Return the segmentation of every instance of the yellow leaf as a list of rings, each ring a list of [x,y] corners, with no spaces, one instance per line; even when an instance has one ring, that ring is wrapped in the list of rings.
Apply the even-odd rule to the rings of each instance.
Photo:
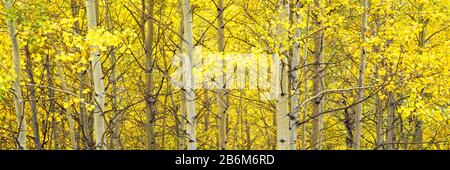
[[[87,104],[86,107],[87,111],[93,111],[95,108],[95,106],[90,104]]]

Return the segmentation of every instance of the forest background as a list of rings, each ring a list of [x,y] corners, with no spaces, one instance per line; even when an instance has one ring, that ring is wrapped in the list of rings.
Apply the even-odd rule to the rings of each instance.
[[[450,21],[450,0],[85,0],[1,0],[0,13],[0,149],[74,149],[147,149],[151,150],[196,149],[208,150],[215,149],[261,150],[265,149],[302,150],[334,149],[395,150],[450,149],[450,87]]]

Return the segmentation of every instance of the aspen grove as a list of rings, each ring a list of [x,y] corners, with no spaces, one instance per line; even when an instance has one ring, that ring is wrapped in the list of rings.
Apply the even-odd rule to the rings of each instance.
[[[2,0],[0,7],[0,150],[114,150],[131,149],[154,150],[396,150],[449,150],[450,144],[450,0]]]

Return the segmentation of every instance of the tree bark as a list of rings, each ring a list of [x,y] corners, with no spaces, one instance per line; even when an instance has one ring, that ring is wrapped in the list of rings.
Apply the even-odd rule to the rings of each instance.
[[[50,57],[49,55],[46,55],[46,60],[45,67],[47,75],[47,83],[50,88],[48,88],[49,105],[48,106],[49,111],[48,112],[50,115],[52,121],[51,122],[52,130],[53,148],[54,150],[58,150],[59,148],[59,137],[57,124],[56,119],[55,106],[54,91],[52,87],[54,87],[53,82],[52,71],[53,73],[53,68],[51,64]]]
[[[153,95],[154,85],[152,71],[153,73],[153,65],[154,65],[152,56],[153,54],[153,39],[154,29],[153,24],[154,20],[153,16],[154,6],[154,0],[148,0],[147,3],[143,0],[143,11],[148,11],[143,15],[144,25],[143,24],[144,30],[143,32],[144,36],[144,45],[146,60],[146,77],[145,90],[146,112],[146,128],[147,148],[151,150],[156,149],[155,131],[156,115],[156,110],[155,105],[157,97]]]
[[[21,72],[21,68],[19,47],[14,24],[14,17],[12,14],[12,4],[13,4],[12,0],[6,0],[5,6],[8,14],[7,17],[7,24],[9,36],[11,44],[13,58],[14,64],[14,80],[13,85],[15,104],[15,110],[17,118],[18,131],[17,144],[17,149],[22,150],[27,150],[26,141],[26,121],[24,112],[23,101],[20,82]]]
[[[26,60],[26,68],[29,80],[29,84],[31,84],[32,85],[28,86],[28,90],[30,91],[29,101],[30,101],[31,114],[32,122],[31,120],[34,138],[35,148],[37,150],[42,150],[42,144],[40,143],[39,124],[38,113],[36,103],[37,103],[36,90],[35,85],[36,83],[34,79],[33,68],[33,62],[30,55],[29,48],[28,44],[24,48]]]
[[[177,125],[178,129],[177,131],[178,149],[181,150],[185,150],[187,149],[186,144],[186,136],[185,138],[186,132],[185,128],[186,112],[186,105],[185,94],[183,91],[181,94],[181,101],[179,109],[180,110],[180,114],[177,118]],[[180,21],[179,35],[185,35],[184,34],[184,25],[183,27],[184,21],[183,8],[182,4],[182,0],[177,0],[179,1]],[[179,52],[182,53],[184,48],[184,40],[183,36],[180,39],[179,48]],[[184,72],[180,77],[180,82],[184,82]],[[183,65],[183,61],[180,61],[180,65]]]
[[[393,92],[388,92],[389,94],[388,93],[387,112],[387,118],[388,126],[386,138],[386,145],[387,145],[386,149],[388,150],[392,150],[394,149],[395,133],[395,110],[396,104]]]
[[[381,100],[379,93],[375,94],[375,120],[376,132],[375,130],[376,136],[375,146],[374,149],[377,150],[381,150],[383,149],[384,135],[384,125],[385,121],[383,112],[384,108],[383,104],[385,100]],[[378,13],[375,16],[375,22],[374,37],[378,36],[378,31],[381,26],[381,24]],[[374,66],[374,77],[376,81],[381,78],[378,72],[380,68],[380,67],[377,63]],[[378,45],[374,47],[374,53],[379,53],[380,51],[380,46]],[[380,65],[384,65],[384,61],[380,63],[382,64]]]
[[[78,140],[81,140],[82,146],[82,148],[87,149],[93,149],[91,145],[92,141],[93,141],[91,136],[90,129],[91,129],[87,120],[88,120],[85,106],[85,102],[80,102],[79,124],[79,128],[78,135],[79,136]],[[83,71],[78,74],[78,77],[80,81],[79,100],[82,101],[86,101],[87,97],[87,95],[82,92],[86,87],[86,76],[87,72]],[[71,5],[72,17],[74,18],[78,18],[79,14],[80,5],[78,1],[79,0],[71,0]],[[73,30],[76,34],[80,35],[81,33],[80,24],[78,20],[76,20],[73,24]],[[76,147],[81,148],[80,144],[78,142]]]
[[[98,47],[94,46],[90,47],[92,59],[91,61],[94,86],[95,97],[94,122],[95,148],[100,150],[105,149],[105,144],[106,144],[104,136],[105,132],[105,124],[103,115],[104,109],[105,92],[104,88],[103,75],[102,70],[100,53]],[[97,26],[95,0],[86,0],[87,22],[89,32],[90,31],[95,31]]]
[[[218,120],[219,148],[219,149],[223,150],[227,149],[227,117],[228,101],[226,87],[226,74],[227,73],[223,72],[219,78],[218,102],[219,108]],[[218,9],[218,50],[221,56],[223,57],[225,56],[224,52],[225,48],[224,29],[224,15],[223,17],[224,7],[223,0],[219,0],[217,5]],[[222,64],[223,70],[225,70],[226,64],[225,60],[222,57]]]
[[[420,150],[424,149],[423,148],[423,121],[420,115],[415,115],[414,120],[414,127],[415,133],[413,138],[414,138],[415,149]],[[424,48],[425,42],[426,26],[427,24],[421,14],[419,14],[418,23],[421,24],[422,24],[422,29],[419,33],[419,51],[420,49],[419,53],[422,54],[422,48]],[[419,11],[422,11],[423,6],[419,6]]]
[[[384,125],[383,110],[383,101],[378,94],[376,94],[375,99],[375,116],[376,130],[376,134],[375,149],[377,150],[381,150],[383,147],[384,127],[383,129]],[[378,67],[377,65],[375,71],[376,77],[378,77],[377,73],[378,69]]]
[[[358,91],[356,101],[358,104],[356,105],[355,124],[354,143],[352,146],[354,150],[359,150],[361,145],[361,140],[362,118],[363,106],[361,101],[363,100],[364,96],[364,76],[366,65],[366,51],[365,47],[361,47],[360,65],[359,72],[359,78],[357,83],[359,88],[358,87]],[[368,4],[368,0],[362,0],[362,5],[364,9],[363,15],[362,16],[361,37],[363,42],[366,42],[366,38],[367,22],[368,11],[369,9]]]
[[[289,103],[289,92],[288,87],[289,83],[288,76],[288,64],[287,60],[289,57],[288,47],[285,44],[289,41],[288,37],[288,33],[287,29],[283,27],[283,22],[289,22],[289,2],[285,0],[279,0],[278,5],[279,5],[277,31],[277,37],[279,44],[277,44],[276,51],[279,51],[279,57],[278,54],[275,58],[275,64],[277,83],[276,88],[277,96],[276,113],[277,141],[277,148],[280,150],[288,150],[290,143],[290,124]]]
[[[183,81],[184,85],[185,101],[186,107],[182,109],[186,109],[186,114],[187,118],[186,119],[187,129],[186,134],[188,139],[187,150],[197,150],[196,141],[196,121],[197,115],[195,109],[195,99],[194,82],[194,78],[192,73],[193,63],[192,64],[193,58],[193,18],[192,20],[193,15],[191,7],[190,0],[182,0],[183,22],[183,27],[184,31],[183,34],[183,51],[185,54],[185,63],[184,61],[185,72]]]
[[[308,66],[307,68],[308,62],[308,50],[309,38],[306,38],[305,41],[303,59],[304,65],[303,69],[304,81],[304,101],[307,101],[309,96],[308,75]],[[301,149],[304,150],[306,149],[306,124],[304,123],[302,125],[302,136]],[[303,35],[308,35],[309,30],[310,28],[309,27],[310,17],[311,7],[312,6],[308,5],[308,10],[306,24],[305,30],[305,34]],[[305,103],[303,109],[302,122],[306,122],[306,118],[308,114],[308,103]]]
[[[299,120],[299,114],[300,110],[296,109],[299,105],[299,98],[300,88],[298,72],[299,72],[300,56],[300,47],[301,29],[297,25],[301,23],[302,18],[298,11],[302,5],[300,2],[296,2],[295,7],[296,10],[291,10],[291,14],[290,16],[292,25],[294,26],[294,32],[292,54],[290,61],[290,68],[289,73],[291,90],[289,91],[294,94],[290,95],[291,114],[290,119],[290,137],[289,142],[290,140],[289,149],[292,150],[296,150],[297,136],[297,132]]]
[[[321,30],[317,31],[314,37],[314,60],[313,67],[314,65],[313,86],[313,96],[316,96],[320,94],[320,92],[324,90],[324,69],[323,65],[324,51],[324,30],[320,28],[322,27],[322,23],[319,19],[319,15],[323,15],[323,10],[320,6],[319,0],[314,0],[314,6],[320,11],[316,11],[313,15],[313,23],[316,29],[320,29]],[[312,121],[313,127],[311,136],[310,143],[312,149],[317,150],[321,149],[322,132],[323,122],[323,115],[320,114],[323,110],[324,98],[323,93],[321,96],[316,98],[313,100],[312,115],[314,117]]]
[[[68,104],[67,108],[64,108],[67,116],[69,127],[69,134],[71,146],[72,149],[78,149],[76,142],[75,135],[75,124],[74,120],[72,116],[71,110],[71,106],[69,105]],[[65,103],[69,103],[70,99],[69,91],[64,77],[62,65],[60,59],[57,59],[58,76],[61,82],[61,84],[62,88],[66,95],[64,101]],[[57,55],[60,55],[61,53],[51,37],[49,38],[51,43],[54,48]]]
[[[70,141],[72,149],[78,149],[76,142],[75,135],[75,123],[73,117],[72,118],[71,106],[67,106],[69,107],[65,108],[66,113],[68,121],[69,127],[69,133]],[[57,63],[59,79],[60,79],[63,90],[66,92],[66,96],[64,100],[67,104],[70,100],[70,97],[68,93],[67,95],[68,90],[65,79],[63,73],[62,65],[60,60],[58,60]]]
[[[116,66],[116,59],[113,45],[109,47],[109,52],[108,56],[110,64],[110,69],[109,82],[111,85],[111,96],[110,94],[111,105],[113,113],[112,118],[110,121],[111,130],[110,143],[111,149],[115,149],[118,147],[119,135],[119,127],[120,117],[117,106],[118,105],[117,98],[117,89]],[[112,19],[110,15],[110,7],[109,9],[110,3],[108,0],[104,0],[105,18],[105,26],[107,31],[113,32]]]

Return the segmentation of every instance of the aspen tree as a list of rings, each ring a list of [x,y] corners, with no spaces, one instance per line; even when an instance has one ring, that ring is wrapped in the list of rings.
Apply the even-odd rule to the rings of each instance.
[[[377,93],[375,96],[375,118],[376,128],[375,132],[376,134],[375,149],[377,150],[381,150],[383,146],[384,134],[384,127],[385,121],[383,109],[385,107],[383,106],[386,102],[385,101],[381,99],[380,95]],[[377,64],[375,67],[375,79],[377,79],[380,77],[377,72],[380,68]],[[377,52],[378,47],[377,46],[375,52]]]
[[[356,106],[355,123],[354,143],[352,146],[354,150],[358,150],[360,149],[360,145],[362,124],[362,114],[363,110],[362,101],[364,97],[364,76],[366,64],[366,50],[364,46],[362,46],[361,49],[360,64],[359,73],[358,86],[358,90],[356,102],[358,102]],[[368,5],[368,0],[362,0],[362,5],[364,10],[363,12],[362,19],[361,32],[361,36],[363,43],[363,45],[366,41],[367,22],[368,10],[369,10]]]
[[[69,134],[71,146],[72,149],[76,149],[78,148],[76,143],[75,136],[75,123],[73,117],[72,118],[71,106],[69,106],[66,108],[65,109],[68,121],[69,129]],[[58,75],[61,82],[61,85],[66,94],[64,101],[67,103],[70,101],[70,97],[68,93],[69,92],[67,87],[65,79],[63,73],[62,65],[60,60],[58,60],[57,63],[58,71]]]
[[[120,114],[119,116],[117,105],[118,105],[117,98],[117,88],[116,67],[116,58],[113,46],[110,46],[108,56],[110,64],[110,69],[109,82],[111,85],[111,96],[110,94],[111,105],[113,113],[111,122],[112,130],[110,138],[110,144],[112,149],[116,149],[119,139],[119,128]],[[105,20],[105,27],[107,31],[113,32],[112,19],[110,13],[110,3],[108,0],[104,0]]]
[[[304,83],[304,101],[307,101],[309,96],[309,92],[308,79],[309,81],[308,74],[308,66],[307,68],[308,62],[308,50],[309,38],[306,38],[303,52],[304,52],[303,57],[304,62],[303,60],[304,65],[303,69]],[[302,150],[306,149],[306,124],[304,123],[302,125],[302,137],[301,148]],[[307,18],[306,22],[305,33],[304,35],[308,35],[309,30],[310,28],[309,27],[311,7],[312,6],[308,5],[307,14]],[[305,103],[303,107],[303,109],[302,122],[305,122],[308,114],[308,103]]]
[[[396,104],[393,92],[388,92],[387,111],[387,122],[388,126],[387,130],[386,135],[387,150],[393,150],[394,148],[395,130],[395,110]]]
[[[21,72],[21,68],[19,46],[18,41],[16,36],[16,32],[14,24],[13,4],[13,0],[5,0],[5,5],[7,12],[7,24],[9,36],[11,44],[13,58],[14,64],[14,77],[13,88],[14,92],[15,110],[17,118],[18,131],[17,144],[17,149],[22,150],[27,150],[26,141],[26,121],[24,112],[23,99],[22,95],[20,82]]]
[[[219,108],[218,121],[219,144],[219,149],[223,150],[227,149],[227,115],[228,103],[226,87],[227,82],[226,81],[226,73],[224,72],[220,75],[219,80],[218,101]],[[223,14],[224,10],[224,4],[223,0],[219,0],[217,4],[218,10],[218,24],[217,29],[218,27],[218,50],[220,54],[220,56],[224,57],[225,44],[224,33],[224,18]],[[223,70],[225,70],[226,64],[224,58],[223,60],[223,57],[221,62],[223,67]]]
[[[202,68],[203,83],[204,95],[203,103],[205,110],[205,114],[203,117],[204,122],[203,133],[207,133],[209,131],[210,127],[210,117],[212,108],[211,107],[211,102],[212,97],[209,94],[208,84],[209,80],[206,78],[208,70]],[[202,64],[206,64],[205,62]],[[219,147],[220,149],[220,146]]]
[[[91,145],[93,141],[91,134],[91,127],[90,125],[86,108],[86,102],[82,102],[87,100],[88,94],[83,93],[83,90],[87,88],[86,83],[87,85],[87,72],[86,70],[82,70],[78,75],[78,79],[80,80],[79,100],[82,101],[79,105],[79,109],[80,111],[78,117],[79,115],[79,139],[82,143],[82,147],[86,149],[93,149]],[[77,19],[79,15],[80,5],[78,0],[71,0],[71,7],[72,17]],[[80,22],[76,19],[73,23],[73,32],[77,35],[81,35],[81,29]],[[77,147],[81,148],[78,144],[77,142]],[[76,51],[76,49],[73,50]],[[90,66],[85,66],[88,67]]]
[[[397,101],[397,96],[401,96],[401,95],[397,93],[392,89],[385,88],[385,93],[388,97],[386,102],[387,112],[386,125],[387,123],[386,134],[386,140],[385,146],[384,144],[386,150],[394,150],[396,149],[395,145],[396,139],[396,125],[397,125],[396,121]],[[390,67],[393,63],[388,60],[386,60],[386,65],[384,65],[385,68],[388,73],[392,74],[394,69]],[[396,7],[392,3],[389,9],[393,10]],[[388,75],[384,76],[384,81],[388,81],[389,79]],[[388,41],[392,42],[388,43],[388,46],[392,44],[389,43],[394,43],[394,39],[393,41],[392,39]],[[392,19],[395,17],[391,14],[388,18]],[[391,27],[394,24],[390,24]]]
[[[299,10],[302,5],[300,2],[295,2],[295,7],[291,11],[291,21],[294,28],[293,46],[292,51],[292,55],[290,59],[290,69],[289,73],[291,89],[292,94],[290,98],[291,109],[290,124],[289,128],[290,130],[290,137],[289,142],[290,140],[289,149],[292,150],[296,150],[297,136],[297,131],[299,120],[299,111],[301,110],[296,109],[299,105],[299,99],[300,87],[298,74],[300,59],[300,44],[299,40],[301,35],[301,31],[298,26],[301,22],[302,17],[301,16]]]
[[[381,150],[383,145],[384,130],[383,126],[385,122],[384,123],[383,112],[383,101],[378,94],[376,94],[375,99],[375,111],[376,133],[375,149],[377,150]],[[378,71],[378,67],[374,70]],[[374,76],[377,77],[378,77],[378,75]]]
[[[244,129],[245,123],[247,120],[244,121],[244,115],[246,115],[248,113],[246,107],[243,102],[243,97],[245,93],[245,91],[244,89],[240,89],[239,92],[239,104],[237,112],[239,118],[240,124],[238,125],[242,126],[240,130],[240,138],[237,137],[237,128],[236,131],[236,137],[235,141],[240,139],[243,140],[244,140],[241,147],[244,148],[246,143],[250,143],[250,140],[246,140],[244,132],[245,132]]]
[[[384,101],[383,101],[378,93],[375,96],[375,123],[376,129],[375,131],[376,135],[375,148],[376,150],[380,150],[382,149],[384,133],[384,117],[383,110],[384,106],[383,105]],[[378,36],[378,32],[381,26],[380,16],[377,13],[375,16],[375,20],[374,37]],[[375,80],[377,80],[381,77],[378,73],[380,66],[377,64],[375,64],[374,73]],[[379,53],[380,51],[380,46],[378,45],[374,47],[374,53]],[[384,1],[379,1],[382,2]]]
[[[51,118],[52,136],[53,148],[54,150],[58,150],[59,148],[59,137],[57,124],[56,120],[55,105],[53,83],[53,79],[52,75],[53,69],[50,59],[50,55],[46,55],[46,60],[45,64],[47,83],[50,88],[48,88],[49,106],[48,104],[49,113]]]
[[[290,145],[289,136],[290,129],[289,124],[290,124],[289,105],[288,74],[288,67],[287,58],[289,57],[287,45],[288,37],[287,29],[284,26],[283,22],[289,22],[289,2],[285,0],[279,0],[278,5],[279,5],[277,31],[277,36],[280,44],[277,44],[276,51],[277,53],[281,54],[280,56],[276,55],[275,58],[275,67],[277,83],[276,87],[277,97],[276,112],[277,140],[277,148],[280,150],[288,150]]]
[[[57,64],[58,72],[58,76],[61,82],[61,86],[65,94],[65,96],[64,103],[67,104],[67,107],[64,107],[67,116],[69,127],[69,135],[71,147],[73,149],[77,149],[77,146],[75,138],[75,124],[74,120],[72,116],[71,110],[71,106],[69,105],[70,99],[70,93],[67,86],[66,81],[64,77],[63,70],[62,66],[61,59],[57,59],[56,64]],[[54,48],[57,55],[61,55],[61,53],[52,38],[50,37],[49,39],[51,44]]]
[[[425,45],[426,41],[426,27],[428,24],[428,20],[425,19],[422,15],[423,8],[423,4],[420,4],[418,7],[419,14],[418,18],[418,22],[421,27],[422,27],[420,31],[419,32],[418,38],[419,50],[419,54],[423,54],[423,49]],[[419,150],[423,150],[423,121],[421,117],[421,116],[416,114],[414,118],[414,130],[415,128],[414,140],[415,148]]]
[[[155,133],[156,113],[155,103],[156,98],[153,94],[153,90],[154,86],[152,73],[153,71],[153,60],[152,56],[153,54],[152,50],[153,46],[153,38],[154,30],[153,25],[154,17],[153,19],[154,1],[152,0],[148,0],[148,2],[143,1],[143,11],[147,11],[147,13],[144,12],[143,18],[144,24],[144,32],[143,30],[144,38],[144,45],[146,60],[146,79],[145,88],[146,110],[146,126],[147,144],[147,148],[151,150],[156,149]]]
[[[186,134],[188,139],[187,150],[197,150],[196,141],[196,121],[197,115],[195,109],[195,99],[194,82],[194,78],[192,72],[193,62],[192,64],[193,58],[193,22],[192,15],[193,15],[191,7],[190,0],[182,0],[183,22],[183,30],[184,28],[183,37],[183,51],[185,55],[184,66],[185,70],[184,71],[184,76],[183,80],[185,97],[184,99],[186,103],[186,114],[187,118],[186,119],[187,129]]]
[[[101,62],[100,53],[99,49],[95,46],[91,46],[90,48],[92,60],[91,59],[93,81],[94,81],[94,93],[95,98],[94,121],[95,149],[105,149],[105,140],[104,136],[105,132],[105,125],[103,113],[104,111],[104,105],[105,95]],[[97,25],[95,0],[86,0],[87,22],[89,32],[90,31],[96,31]]]
[[[26,73],[27,71],[30,86],[28,86],[28,90],[30,91],[29,98],[30,106],[31,110],[32,126],[34,141],[36,150],[41,150],[42,146],[40,142],[39,123],[38,113],[37,108],[37,104],[36,106],[37,101],[35,84],[36,84],[34,77],[33,70],[33,62],[31,58],[31,55],[29,51],[29,45],[27,44],[24,48],[25,55],[26,59]]]
[[[314,0],[314,8],[315,6],[313,17],[313,22],[315,29],[319,29],[314,36],[314,61],[313,65],[314,67],[313,84],[312,91],[314,96],[320,95],[313,100],[312,115],[313,118],[312,123],[313,124],[310,142],[312,149],[317,150],[321,149],[322,132],[323,120],[323,115],[321,115],[323,108],[324,96],[319,93],[324,90],[324,69],[323,65],[324,53],[324,32],[322,28],[322,22],[318,17],[323,15],[323,4],[321,4],[320,0]]]
[[[204,91],[205,89],[204,96],[204,106],[206,110],[205,112],[204,121],[204,126],[203,131],[204,133],[208,132],[210,125],[211,106],[211,97],[210,97],[208,89],[206,88],[207,84],[205,79],[204,84]]]
[[[186,107],[185,92],[181,93],[181,100],[182,98],[180,105],[180,114],[177,118],[177,122],[178,126],[177,134],[178,140],[177,138],[178,144],[178,148],[179,150],[183,150],[187,149],[186,146],[186,141],[185,137],[186,133],[185,127],[186,113]],[[184,22],[184,18],[182,0],[178,0],[179,5],[180,17],[180,25],[179,34],[183,37],[180,37],[179,49],[178,49],[180,53],[182,53],[184,48],[184,40],[183,36],[181,35],[184,35],[184,25],[183,27]],[[180,77],[180,82],[184,82],[184,72]],[[182,63],[184,62],[180,61],[180,65],[184,64]]]

